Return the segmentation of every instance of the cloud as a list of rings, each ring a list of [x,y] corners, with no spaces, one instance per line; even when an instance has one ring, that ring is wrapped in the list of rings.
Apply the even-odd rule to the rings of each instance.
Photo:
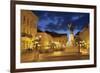
[[[74,13],[70,12],[60,12],[46,11],[35,11],[35,13],[39,18],[38,25],[38,29],[42,30],[40,31],[44,31],[55,32],[61,34],[67,34],[65,33],[69,34],[68,27],[67,27],[69,23],[73,23],[71,24],[76,27],[74,29],[74,34],[75,34],[81,30],[83,26],[89,24],[89,13],[76,13],[72,12]]]

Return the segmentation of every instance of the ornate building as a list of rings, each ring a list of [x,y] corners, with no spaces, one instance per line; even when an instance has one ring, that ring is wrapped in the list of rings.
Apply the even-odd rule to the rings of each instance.
[[[80,31],[79,36],[82,41],[79,43],[81,43],[80,47],[81,45],[81,50],[79,50],[83,53],[81,54],[89,54],[90,43],[90,39],[89,26],[85,26],[81,32]]]
[[[85,41],[87,42],[85,43],[89,43],[90,41],[90,40],[89,36],[90,38],[89,33],[89,27],[87,26],[83,28],[83,29],[79,34],[81,39]]]
[[[38,32],[36,36],[41,37],[40,42],[41,46],[40,44],[41,48],[42,49],[49,49],[50,42],[53,40],[51,36],[48,34],[44,32]]]
[[[50,33],[52,32],[47,32],[47,34],[49,34],[52,38],[51,42],[55,44],[57,46],[54,48],[59,49],[66,48],[66,44],[68,40],[67,35],[68,34],[62,34],[52,33],[54,32]]]
[[[26,50],[24,49],[32,48],[32,40],[36,39],[35,38],[35,36],[37,32],[37,26],[38,18],[32,11],[26,10],[21,10],[21,50]]]

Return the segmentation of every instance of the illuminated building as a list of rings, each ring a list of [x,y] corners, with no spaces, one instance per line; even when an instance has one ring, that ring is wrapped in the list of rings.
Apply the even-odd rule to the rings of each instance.
[[[39,32],[35,35],[37,36],[41,36],[40,45],[41,43],[41,49],[49,49],[49,47],[47,46],[49,46],[52,39],[52,37],[48,34],[44,32]]]
[[[68,39],[66,34],[62,34],[62,35],[53,36],[53,40],[60,43],[62,45],[66,45]]]
[[[37,26],[38,18],[32,11],[26,10],[21,10],[21,50],[26,50],[24,49],[32,48],[32,42],[35,38],[35,36],[37,32]]]
[[[90,44],[90,40],[89,36],[90,38],[89,33],[89,26],[85,26],[81,32],[79,34],[80,39],[82,40],[81,43],[83,43],[83,47],[81,47],[81,50],[82,54],[89,54],[89,50],[90,46],[89,48]],[[82,44],[79,45],[82,46]]]
[[[68,39],[67,36],[67,34],[59,34],[52,32],[45,32],[48,34],[52,37],[52,41],[50,41],[56,45],[55,49],[59,49],[66,48],[66,44]]]
[[[87,42],[88,44],[90,40],[89,37],[89,28],[88,27],[84,27],[83,29],[79,34],[81,39]]]

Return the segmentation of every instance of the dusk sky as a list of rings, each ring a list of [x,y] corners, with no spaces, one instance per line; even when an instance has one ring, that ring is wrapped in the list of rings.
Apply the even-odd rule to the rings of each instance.
[[[75,34],[80,31],[81,31],[84,26],[89,25],[89,13],[82,13],[68,12],[60,12],[46,11],[33,11],[34,15],[35,13],[37,17],[38,15],[39,20],[37,26],[39,30],[44,31],[54,32],[60,34],[69,34],[68,28],[68,24],[70,24],[70,22],[73,26],[74,24],[74,34]]]

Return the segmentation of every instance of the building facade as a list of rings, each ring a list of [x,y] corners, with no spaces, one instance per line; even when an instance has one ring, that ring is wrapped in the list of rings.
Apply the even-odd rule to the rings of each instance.
[[[81,42],[80,47],[81,47],[80,52],[84,55],[89,55],[90,43],[90,39],[89,26],[85,26],[87,27],[84,27],[82,31],[79,33],[79,36],[81,40],[80,44]]]
[[[24,49],[32,48],[32,40],[36,39],[35,38],[35,36],[37,32],[37,26],[38,18],[32,11],[26,10],[21,10],[21,50],[26,50]]]
[[[40,42],[41,46],[41,49],[49,49],[50,42],[53,40],[51,36],[48,34],[44,32],[39,32],[38,31],[37,36],[41,38],[39,42]]]

